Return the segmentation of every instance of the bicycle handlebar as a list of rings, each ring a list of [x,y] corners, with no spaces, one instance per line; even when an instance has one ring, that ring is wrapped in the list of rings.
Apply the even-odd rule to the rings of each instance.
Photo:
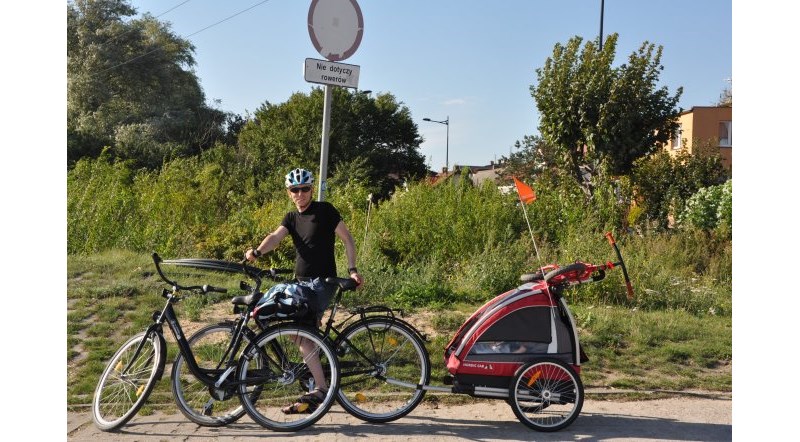
[[[227,293],[227,289],[223,288],[219,288],[209,285],[204,285],[203,284],[202,289],[204,293],[214,292],[221,293]]]

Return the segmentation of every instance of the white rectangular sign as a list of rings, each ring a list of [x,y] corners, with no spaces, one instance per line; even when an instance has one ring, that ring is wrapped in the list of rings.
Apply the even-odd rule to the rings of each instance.
[[[360,66],[307,58],[304,67],[304,77],[307,82],[330,85],[341,86],[351,88],[357,88],[360,70]]]

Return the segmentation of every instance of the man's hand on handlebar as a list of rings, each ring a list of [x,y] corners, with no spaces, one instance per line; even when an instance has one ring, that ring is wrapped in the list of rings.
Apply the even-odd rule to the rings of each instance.
[[[261,253],[258,253],[255,248],[249,248],[245,253],[245,259],[252,262],[256,261],[261,255]]]
[[[359,287],[363,284],[364,280],[362,276],[356,271],[350,273],[350,278],[352,279],[356,282],[358,287]]]

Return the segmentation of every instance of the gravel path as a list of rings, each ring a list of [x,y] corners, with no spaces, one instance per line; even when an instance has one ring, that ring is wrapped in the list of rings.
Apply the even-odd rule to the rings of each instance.
[[[408,441],[450,441],[454,440],[497,441],[535,440],[540,441],[572,440],[635,441],[728,441],[732,439],[732,403],[730,394],[704,396],[684,395],[665,399],[621,402],[587,399],[577,420],[567,428],[557,433],[541,433],[531,430],[518,421],[509,406],[503,401],[481,401],[465,405],[437,406],[429,402],[423,403],[408,416],[388,424],[369,424],[353,418],[337,405],[316,424],[298,433],[282,433],[272,432],[254,423],[246,416],[241,421],[222,428],[205,428],[193,424],[182,415],[157,413],[150,416],[137,416],[118,433],[103,433],[95,427],[88,413],[68,413],[67,436],[69,441],[230,441],[243,441],[261,438],[278,441],[300,438],[304,441],[332,441],[358,439]]]

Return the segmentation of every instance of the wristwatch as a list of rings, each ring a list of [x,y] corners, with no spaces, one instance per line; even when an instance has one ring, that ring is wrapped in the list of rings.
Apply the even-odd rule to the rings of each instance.
[[[357,269],[356,267],[352,267],[348,269],[348,273],[350,273],[348,274],[357,273]]]
[[[254,257],[258,258],[263,255],[262,254],[257,248],[256,246],[254,249],[253,247],[253,251],[252,253]]]

